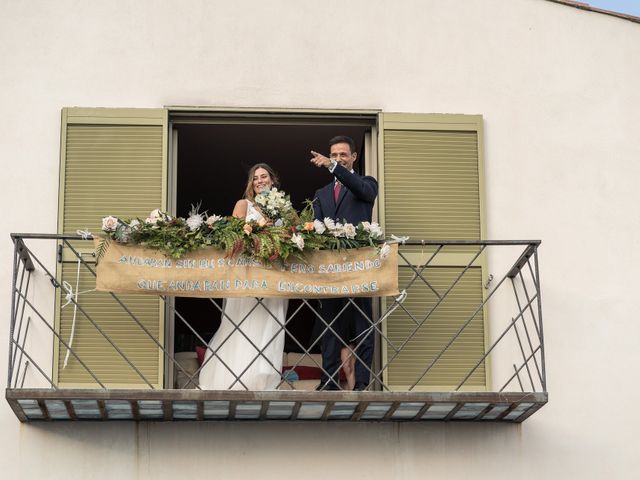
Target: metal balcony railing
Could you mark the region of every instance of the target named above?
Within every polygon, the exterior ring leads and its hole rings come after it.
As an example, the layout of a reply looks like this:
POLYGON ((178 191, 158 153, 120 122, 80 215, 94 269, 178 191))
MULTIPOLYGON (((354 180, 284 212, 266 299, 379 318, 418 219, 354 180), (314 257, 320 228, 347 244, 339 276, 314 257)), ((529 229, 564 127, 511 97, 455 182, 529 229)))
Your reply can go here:
MULTIPOLYGON (((130 296, 91 291, 101 307, 91 310, 82 299, 86 292, 77 290, 82 277, 86 288, 95 274, 89 238, 71 235, 37 234, 12 234, 14 249, 8 366, 7 398, 20 420, 59 419, 287 419, 406 420, 523 420, 547 402, 541 299, 538 260, 539 241, 404 241, 399 252, 399 297, 376 299, 370 319, 352 298, 345 301, 344 308, 354 308, 366 317, 376 341, 373 365, 365 365, 371 377, 366 392, 313 392, 316 382, 298 381, 300 366, 328 376, 317 352, 321 336, 305 340, 289 335, 295 351, 284 372, 277 368, 254 342, 241 331, 244 318, 227 318, 234 326, 234 334, 244 335, 256 351, 251 363, 264 358, 281 379, 275 392, 249 392, 241 380, 246 370, 232 373, 235 387, 246 391, 204 391, 198 382, 199 373, 206 363, 194 368, 175 353, 161 331, 155 331, 127 301, 130 296), (141 357, 99 312, 107 303, 146 343, 146 354, 141 357), (59 311, 62 300, 75 311, 72 329, 61 327, 59 311), (74 336, 75 324, 92 333, 93 351, 81 343, 87 338, 74 336), (164 359, 165 380, 148 364, 154 353, 164 359), (74 266, 74 282, 65 281, 60 274, 62 264, 74 266), (60 364, 68 362, 79 373, 66 382, 60 364), (118 362, 128 381, 115 379, 108 366, 118 362), (176 373, 173 383, 165 381, 176 373)), ((325 321, 315 300, 304 299, 294 308, 290 308, 284 321, 270 313, 284 331, 304 315, 308 323, 318 323, 323 333, 334 333, 334 320, 325 321)), ((219 357, 192 321, 176 307, 172 298, 161 296, 165 318, 173 318, 211 353, 206 361, 219 357)), ((360 363, 357 353, 364 337, 342 345, 360 363)), ((218 302, 208 299, 219 315, 227 315, 218 302)), ((254 308, 267 308, 260 298, 254 308)))

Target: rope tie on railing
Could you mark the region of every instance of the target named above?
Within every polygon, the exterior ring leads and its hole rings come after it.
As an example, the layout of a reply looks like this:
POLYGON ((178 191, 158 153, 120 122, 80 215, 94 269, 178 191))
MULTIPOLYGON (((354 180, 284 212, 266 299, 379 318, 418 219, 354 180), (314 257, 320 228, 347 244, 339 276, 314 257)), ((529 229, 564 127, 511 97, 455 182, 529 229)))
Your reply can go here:
POLYGON ((92 234, 88 229, 84 230, 80 230, 80 229, 76 231, 77 234, 81 236, 83 240, 88 240, 91 236, 92 238, 92 234))
POLYGON ((82 254, 79 253, 77 264, 76 281, 75 291, 69 282, 65 281, 62 282, 62 287, 66 293, 65 296, 66 303, 62 305, 61 310, 63 309, 73 301, 74 305, 70 337, 63 365, 63 369, 66 368, 70 354, 70 350, 73 344, 76 323, 78 295, 95 291, 95 289, 92 289, 81 292, 78 291, 80 278, 80 267, 82 262, 81 258, 82 254))
POLYGON ((359 337, 369 333, 372 330, 385 320, 403 303, 407 297, 407 293, 406 289, 403 289, 398 296, 394 299, 394 303, 385 314, 369 327, 362 332, 353 339, 353 341, 357 341, 359 337))
POLYGON ((407 236, 397 236, 393 234, 391 236, 392 240, 396 243, 400 243, 405 246, 405 242, 411 237, 407 236))

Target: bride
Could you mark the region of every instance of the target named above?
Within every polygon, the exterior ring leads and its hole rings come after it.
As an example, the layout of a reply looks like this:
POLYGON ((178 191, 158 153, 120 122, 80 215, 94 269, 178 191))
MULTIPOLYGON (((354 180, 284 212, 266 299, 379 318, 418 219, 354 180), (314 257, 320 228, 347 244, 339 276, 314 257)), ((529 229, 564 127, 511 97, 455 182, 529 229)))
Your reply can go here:
MULTIPOLYGON (((207 390, 247 390, 254 391, 274 389, 280 384, 285 333, 284 324, 288 300, 279 298, 263 298, 261 304, 255 297, 227 298, 223 303, 223 310, 221 325, 209 343, 200 375, 200 387, 207 390)), ((250 169, 244 197, 236 203, 232 215, 247 221, 267 222, 260 210, 253 202, 256 195, 266 189, 279 186, 278 177, 270 166, 261 162, 250 169)))

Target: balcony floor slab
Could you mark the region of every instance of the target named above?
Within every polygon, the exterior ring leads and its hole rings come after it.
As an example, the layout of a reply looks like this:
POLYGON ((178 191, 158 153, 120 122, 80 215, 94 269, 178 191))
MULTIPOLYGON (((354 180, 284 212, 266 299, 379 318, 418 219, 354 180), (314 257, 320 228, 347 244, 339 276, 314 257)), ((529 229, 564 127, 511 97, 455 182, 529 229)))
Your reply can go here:
POLYGON ((341 391, 335 392, 293 391, 227 391, 122 389, 6 389, 6 399, 21 422, 44 421, 297 421, 380 422, 463 421, 522 422, 547 403, 549 395, 545 392, 364 392, 341 391))

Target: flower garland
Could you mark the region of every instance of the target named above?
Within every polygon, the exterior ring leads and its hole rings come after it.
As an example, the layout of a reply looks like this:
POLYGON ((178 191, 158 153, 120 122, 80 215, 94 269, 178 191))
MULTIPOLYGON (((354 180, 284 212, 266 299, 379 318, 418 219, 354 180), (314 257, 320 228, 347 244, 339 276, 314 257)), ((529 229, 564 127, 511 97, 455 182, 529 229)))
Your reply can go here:
MULTIPOLYGON (((326 217, 323 222, 313 219, 312 202, 308 201, 299 216, 292 207, 288 197, 282 192, 273 189, 263 195, 257 195, 256 201, 274 222, 249 222, 232 216, 226 217, 199 212, 200 204, 192 208, 188 218, 174 217, 158 209, 153 210, 145 220, 138 218, 124 220, 112 215, 102 218, 102 229, 106 236, 98 247, 97 260, 103 255, 111 240, 126 244, 138 245, 159 250, 175 259, 203 247, 210 246, 224 250, 230 256, 244 255, 270 264, 278 260, 285 261, 291 256, 301 257, 306 252, 313 250, 352 248, 377 245, 384 236, 381 227, 376 223, 362 222, 357 225, 341 223, 326 217)), ((389 254, 389 246, 385 243, 379 250, 380 256, 384 258, 389 254)))

